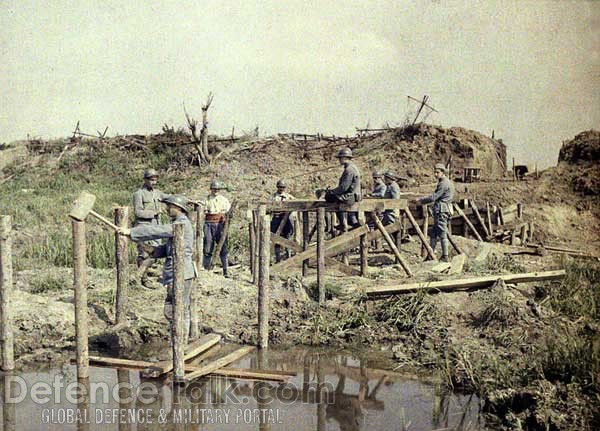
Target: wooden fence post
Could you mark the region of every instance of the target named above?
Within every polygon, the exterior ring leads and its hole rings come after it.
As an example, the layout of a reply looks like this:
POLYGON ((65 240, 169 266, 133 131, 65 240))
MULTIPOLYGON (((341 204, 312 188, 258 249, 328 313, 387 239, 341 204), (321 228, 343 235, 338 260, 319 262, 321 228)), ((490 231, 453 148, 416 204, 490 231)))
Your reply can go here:
POLYGON ((261 239, 260 225, 261 221, 257 210, 256 209, 252 211, 253 217, 253 228, 255 232, 255 236, 256 246, 254 250, 254 261, 253 265, 254 269, 253 276, 253 284, 258 285, 259 281, 260 265, 260 257, 261 239))
MULTIPOLYGON (((429 218, 429 213, 427 205, 422 205, 421 207, 423 214, 423 226, 422 230, 426 243, 429 239, 428 240, 429 218)), ((421 257, 425 257, 427 253, 427 251, 424 245, 425 244, 421 244, 421 257)), ((451 225, 451 217, 448 222, 448 225, 451 225)))
POLYGON ((72 220, 73 254, 73 272, 75 304, 76 353, 77 369, 77 374, 79 379, 85 379, 89 377, 88 325, 87 278, 86 253, 86 221, 80 221, 72 220))
POLYGON ((259 275, 258 286, 258 319, 259 331, 258 335, 260 348, 268 348, 269 342, 269 328, 270 306, 269 282, 270 252, 271 245, 270 236, 271 233, 270 228, 269 215, 266 214, 266 205, 260 205, 259 209, 260 243, 259 275))
POLYGON ((2 349, 2 370, 9 371, 14 369, 14 338, 12 324, 12 318, 11 303, 13 287, 12 254, 12 220, 10 216, 0 216, 0 313, 1 323, 0 333, 2 349))
MULTIPOLYGON (((310 224, 310 215, 309 211, 299 212, 302 217, 302 238, 303 250, 307 250, 309 246, 310 224)), ((302 270, 302 277, 306 277, 308 273, 309 260, 307 259, 303 261, 302 270)))
POLYGON ((321 207, 317 209, 317 283, 319 304, 323 304, 325 301, 325 288, 324 284, 325 262, 325 208, 321 207))
MULTIPOLYGON (((115 233, 115 253, 117 277, 116 299, 115 324, 125 323, 127 321, 128 301, 129 274, 128 267, 129 262, 128 247, 129 240, 127 236, 115 233)), ((114 215, 115 225, 120 227, 127 228, 128 224, 129 211, 128 207, 118 207, 114 209, 114 215)))
MULTIPOLYGON (((367 239, 367 234, 362 234, 360 237, 360 272, 363 277, 368 276, 368 259, 369 243, 367 239)), ((366 223, 365 211, 361 211, 359 214, 359 222, 363 227, 366 223)))
POLYGON ((185 310, 184 299, 185 279, 184 281, 185 258, 184 227, 184 223, 173 223, 173 269, 174 273, 173 284, 173 312, 171 334, 171 338, 173 353, 173 378, 174 382, 181 382, 185 379, 184 364, 185 347, 187 335, 185 332, 186 328, 184 314, 185 310))

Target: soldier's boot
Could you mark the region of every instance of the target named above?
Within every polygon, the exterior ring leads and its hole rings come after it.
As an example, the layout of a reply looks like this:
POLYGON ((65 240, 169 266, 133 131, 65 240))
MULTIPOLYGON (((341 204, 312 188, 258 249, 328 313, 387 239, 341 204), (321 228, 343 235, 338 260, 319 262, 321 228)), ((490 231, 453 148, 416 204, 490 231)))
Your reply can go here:
POLYGON ((348 215, 348 224, 350 228, 355 228, 359 226, 360 225, 357 214, 356 212, 349 212, 348 215))
POLYGON ((443 262, 449 262, 449 242, 447 237, 444 237, 441 239, 442 255, 440 260, 443 262))
MULTIPOLYGON (((437 241, 437 238, 436 237, 432 235, 430 238, 430 245, 431 249, 435 252, 436 245, 437 241)), ((425 258, 424 261, 428 261, 435 260, 427 253, 425 258)))
POLYGON ((274 249, 275 253, 275 259, 276 263, 279 263, 281 260, 281 248, 279 245, 275 245, 274 249))
POLYGON ((203 256, 203 260, 202 264, 204 269, 207 270, 208 270, 212 256, 211 254, 204 254, 203 256))
POLYGON ((221 261, 223 273, 223 276, 226 278, 231 278, 231 276, 228 271, 228 258, 227 256, 223 256, 222 258, 221 256, 221 261))

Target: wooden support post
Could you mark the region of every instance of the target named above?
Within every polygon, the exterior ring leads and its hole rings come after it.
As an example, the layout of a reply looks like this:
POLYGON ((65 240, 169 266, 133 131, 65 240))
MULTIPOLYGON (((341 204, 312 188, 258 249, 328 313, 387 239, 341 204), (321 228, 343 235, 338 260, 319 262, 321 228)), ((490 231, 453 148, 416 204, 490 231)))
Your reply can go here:
MULTIPOLYGON (((117 278, 115 323, 118 324, 127 322, 128 300, 129 274, 128 268, 129 266, 128 245, 129 241, 127 236, 115 233, 115 251, 117 278)), ((114 209, 114 215, 115 225, 120 227, 127 228, 128 226, 129 211, 128 207, 118 207, 114 209)))
MULTIPOLYGON (((448 239, 450 243, 454 249, 457 253, 458 254, 463 254, 463 252, 455 241, 450 231, 448 233, 448 239)), ((449 226, 450 228, 450 225, 449 226)))
POLYGON ((475 236, 479 241, 483 241, 482 237, 480 235, 471 222, 462 210, 457 204, 454 204, 454 207, 457 212, 462 218, 463 219, 466 226, 472 231, 475 236))
POLYGON ((258 339, 260 348, 268 348, 269 342, 269 327, 270 307, 269 278, 270 256, 270 245, 271 247, 269 217, 266 213, 266 205, 261 205, 259 209, 260 235, 260 253, 259 268, 258 291, 258 339))
POLYGON ((425 248, 429 257, 435 261, 436 259, 434 252, 417 223, 412 214, 407 207, 404 212, 412 226, 415 230, 422 244, 425 248))
POLYGON ((260 267, 260 250, 261 246, 260 231, 260 218, 257 210, 253 210, 253 228, 255 232, 255 236, 256 246, 254 250, 254 261, 253 265, 254 269, 253 276, 253 284, 258 285, 259 281, 260 267))
POLYGON ((528 226, 529 232, 529 239, 532 243, 534 240, 534 233, 535 231, 534 222, 529 222, 529 228, 528 226))
POLYGON ((199 270, 203 267, 202 263, 203 259, 203 251, 204 231, 204 227, 205 215, 203 207, 195 203, 194 208, 196 222, 195 229, 195 263, 198 270, 199 270))
POLYGON ((490 233, 487 228, 486 224, 483 219, 475 202, 471 200, 471 206, 478 222, 482 228, 484 232, 486 237, 490 237, 490 233))
POLYGON ((183 382, 185 373, 184 365, 185 347, 187 339, 186 328, 184 317, 184 297, 185 281, 184 279, 185 259, 184 227, 183 223, 173 223, 173 261, 174 279, 172 288, 173 290, 173 312, 171 336, 172 337, 173 361, 173 378, 174 382, 183 382))
POLYGON ((523 215, 523 206, 521 202, 517 203, 517 217, 520 221, 522 219, 523 215))
MULTIPOLYGON (((368 275, 368 258, 369 242, 367 239, 367 233, 360 235, 360 274, 364 277, 368 275)), ((360 212, 359 217, 361 225, 365 225, 366 221, 364 212, 360 212)))
POLYGON ((249 242, 249 265, 251 274, 254 274, 255 269, 254 266, 254 251, 256 247, 256 240, 254 227, 252 222, 248 222, 249 242))
MULTIPOLYGON (((309 246, 310 214, 307 210, 306 212, 302 212, 298 213, 302 216, 302 228, 303 250, 307 250, 309 246)), ((302 277, 306 277, 308 273, 308 268, 309 260, 307 259, 303 261, 302 270, 302 277)))
POLYGON ((325 288, 324 284, 325 262, 325 208, 318 208, 317 211, 317 278, 318 298, 319 304, 323 304, 325 300, 325 288))
POLYGON ((493 235, 493 226, 491 216, 491 210, 490 205, 488 201, 486 201, 486 219, 488 226, 489 234, 492 235, 493 235))
POLYGON ((503 211, 502 207, 498 207, 497 211, 498 217, 498 223, 499 225, 503 225, 505 224, 504 219, 503 211))
POLYGON ((3 371, 10 371, 14 369, 14 338, 12 324, 11 298, 14 287, 13 281, 12 258, 12 220, 10 216, 0 216, 0 320, 0 337, 2 352, 2 362, 1 366, 3 371))
MULTIPOLYGON (((345 215, 341 221, 342 227, 342 235, 348 232, 348 224, 347 222, 348 214, 346 211, 345 215)), ((342 258, 342 262, 344 265, 348 265, 348 253, 343 253, 342 258)))
POLYGON ((513 181, 516 181, 517 179, 515 168, 515 159, 513 156, 512 161, 512 171, 513 181))
POLYGON ((527 243, 528 239, 528 224, 526 223, 524 223, 521 228, 520 234, 521 238, 521 245, 523 246, 527 243))
MULTIPOLYGON (((427 205, 422 205, 421 207, 423 214, 423 233, 426 243, 428 240, 429 218, 429 213, 427 205)), ((426 251, 424 244, 422 244, 421 247, 421 257, 425 257, 426 251)), ((448 224, 450 227, 451 221, 451 220, 449 220, 448 224)))
POLYGON ((76 353, 77 365, 77 374, 79 379, 85 379, 89 377, 88 325, 87 278, 86 255, 86 225, 85 221, 80 221, 72 220, 73 256, 73 272, 75 304, 76 353))
POLYGON ((388 233, 376 214, 371 213, 371 217, 375 224, 377 228, 381 233, 383 237, 388 244, 388 245, 392 250, 395 256, 408 276, 410 277, 413 275, 406 261, 402 257, 399 251, 391 237, 389 233, 388 233))
POLYGON ((511 231, 510 245, 516 245, 517 231, 517 229, 516 228, 511 231))

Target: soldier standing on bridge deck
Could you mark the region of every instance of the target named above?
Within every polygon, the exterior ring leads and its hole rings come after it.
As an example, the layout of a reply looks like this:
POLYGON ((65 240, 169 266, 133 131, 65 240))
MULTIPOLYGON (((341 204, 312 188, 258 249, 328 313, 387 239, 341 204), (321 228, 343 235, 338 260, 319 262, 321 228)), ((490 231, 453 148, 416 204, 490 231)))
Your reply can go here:
MULTIPOLYGON (((138 226, 147 224, 160 225, 159 215, 161 210, 161 202, 171 195, 164 193, 156 188, 158 177, 158 172, 153 169, 147 169, 144 173, 144 183, 142 187, 133 194, 134 226, 138 226)), ((137 244, 138 255, 137 258, 137 264, 143 280, 145 276, 146 271, 154 261, 144 249, 144 245, 152 247, 157 247, 161 245, 161 240, 150 240, 152 241, 141 242, 137 244)))
POLYGON ((377 198, 384 198, 386 190, 386 185, 383 180, 383 176, 381 172, 377 171, 372 173, 373 183, 373 189, 370 197, 377 198))
MULTIPOLYGON (((361 192, 360 173, 358 168, 352 161, 353 155, 350 148, 342 148, 337 155, 339 162, 344 168, 337 187, 326 191, 325 200, 330 203, 353 204, 361 201, 361 192)), ((348 213, 348 225, 351 227, 357 227, 359 224, 356 211, 348 213)), ((343 221, 346 217, 346 211, 341 211, 337 213, 340 224, 338 228, 342 229, 343 221)))
POLYGON ((441 242, 442 252, 441 261, 448 262, 449 243, 448 236, 448 224, 453 213, 453 208, 454 184, 446 177, 446 168, 444 164, 436 164, 434 173, 438 181, 436 188, 433 194, 416 200, 418 204, 432 204, 431 209, 434 220, 434 224, 430 238, 430 247, 435 250, 438 238, 441 242))
MULTIPOLYGON (((225 188, 221 181, 213 180, 210 186, 210 195, 203 204, 205 208, 204 240, 203 247, 204 251, 203 262, 204 269, 208 269, 216 246, 221 239, 222 235, 228 235, 224 231, 225 219, 232 205, 227 198, 219 194, 219 191, 225 188)), ((229 278, 228 269, 228 238, 226 237, 223 243, 220 253, 220 258, 224 277, 229 278)))
MULTIPOLYGON (((386 190, 384 196, 385 199, 400 199, 400 188, 397 182, 397 177, 395 173, 389 170, 384 173, 384 179, 386 186, 386 190)), ((384 211, 382 219, 382 224, 385 225, 393 224, 396 220, 396 215, 392 209, 384 211)))
MULTIPOLYGON (((280 179, 277 183, 277 190, 271 197, 271 201, 275 203, 282 202, 286 200, 294 200, 293 196, 285 191, 287 186, 284 180, 280 179)), ((285 217, 286 212, 282 212, 278 213, 273 213, 270 226, 271 233, 276 233, 285 217)), ((293 235, 294 231, 292 217, 290 215, 282 229, 281 234, 284 238, 288 239, 293 235)), ((274 247, 276 262, 280 262, 281 258, 281 246, 277 243, 274 247)), ((290 256, 287 248, 285 252, 286 258, 290 256)))
POLYGON ((173 318, 173 300, 174 296, 173 287, 174 278, 173 253, 173 223, 184 223, 184 306, 185 334, 186 340, 189 333, 190 324, 191 284, 197 273, 193 260, 194 240, 194 230, 190 221, 187 216, 187 200, 184 196, 176 195, 170 195, 165 198, 168 214, 171 220, 172 224, 160 225, 153 223, 146 223, 140 224, 130 229, 126 228, 119 228, 119 233, 130 236, 132 240, 138 243, 166 239, 165 244, 155 248, 152 254, 152 258, 166 258, 160 282, 167 287, 167 294, 163 313, 172 326, 173 318))

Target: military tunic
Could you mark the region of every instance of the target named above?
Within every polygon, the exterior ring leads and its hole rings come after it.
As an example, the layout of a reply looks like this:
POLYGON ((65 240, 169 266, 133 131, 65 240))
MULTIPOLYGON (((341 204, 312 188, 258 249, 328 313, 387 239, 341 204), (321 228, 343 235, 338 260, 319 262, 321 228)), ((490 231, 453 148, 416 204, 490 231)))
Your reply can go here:
MULTIPOLYGON (((285 217, 285 213, 274 213, 271 219, 270 228, 271 232, 276 233, 280 225, 285 217)), ((286 223, 282 229, 281 234, 284 238, 289 239, 293 235, 294 231, 292 218, 291 213, 286 222, 286 223)), ((282 202, 286 200, 293 200, 294 198, 291 194, 284 192, 283 193, 275 192, 271 197, 271 202, 282 202)), ((276 263, 281 260, 281 247, 278 243, 274 247, 276 263)), ((287 254, 287 248, 286 250, 286 256, 287 254)))
MULTIPOLYGON (((344 170, 339 180, 337 187, 328 191, 325 196, 325 200, 328 202, 335 203, 352 204, 361 201, 361 192, 360 173, 358 167, 352 162, 346 162, 344 166, 344 170)), ((358 226, 358 218, 356 212, 350 212, 348 215, 348 224, 351 226, 358 226)), ((339 211, 337 214, 341 224, 346 216, 346 211, 339 211)))
POLYGON ((156 248, 153 253, 152 257, 159 258, 165 258, 161 280, 161 283, 167 287, 167 295, 165 301, 164 315, 168 320, 172 321, 173 306, 172 308, 174 295, 173 288, 174 277, 173 256, 173 224, 177 223, 182 223, 184 226, 184 301, 184 321, 186 329, 185 334, 189 332, 191 317, 190 312, 192 279, 196 277, 197 273, 193 260, 194 238, 194 230, 190 221, 185 214, 181 214, 174 220, 172 224, 164 225, 145 223, 132 228, 130 232, 131 239, 136 242, 141 242, 162 239, 166 239, 166 243, 156 248))
MULTIPOLYGON (((137 226, 143 224, 152 224, 157 225, 160 223, 159 216, 162 201, 170 196, 157 189, 149 189, 145 184, 133 194, 134 226, 137 226)), ((138 262, 148 257, 148 255, 143 249, 141 241, 138 245, 138 262)), ((151 241, 143 241, 147 244, 154 247, 160 246, 162 242, 159 240, 153 240, 151 241)))
POLYGON ((379 181, 374 184, 373 190, 371 194, 371 197, 378 198, 384 198, 386 190, 386 186, 384 182, 383 181, 379 181))
POLYGON ((430 238, 431 249, 435 249, 438 239, 440 240, 442 249, 442 257, 448 257, 449 246, 448 241, 448 223, 453 213, 453 208, 454 184, 445 176, 439 179, 435 190, 433 194, 419 199, 420 204, 431 204, 431 210, 434 220, 434 224, 430 238))
MULTIPOLYGON (((388 186, 387 184, 386 190, 384 194, 384 199, 400 199, 400 188, 396 181, 392 181, 388 186)), ((386 210, 383 215, 382 222, 385 225, 393 224, 396 220, 396 215, 394 210, 386 210)))

